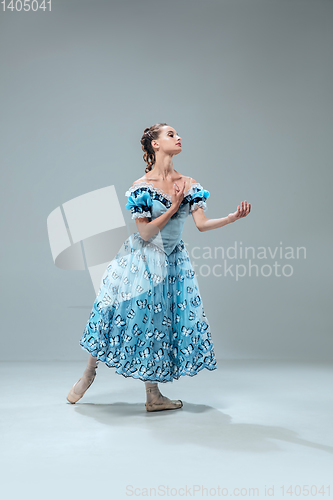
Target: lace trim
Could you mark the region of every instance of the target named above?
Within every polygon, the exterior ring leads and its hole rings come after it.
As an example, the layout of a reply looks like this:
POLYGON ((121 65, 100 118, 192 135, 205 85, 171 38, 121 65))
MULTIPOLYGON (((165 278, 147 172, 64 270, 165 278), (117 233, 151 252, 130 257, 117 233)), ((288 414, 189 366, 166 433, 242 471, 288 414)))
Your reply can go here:
POLYGON ((132 214, 132 219, 148 217, 151 217, 151 213, 149 212, 136 212, 132 214))
POLYGON ((191 212, 200 207, 201 208, 205 209, 204 210, 204 212, 207 208, 206 202, 202 200, 199 201, 194 203, 193 204, 190 208, 190 212, 191 212))
MULTIPOLYGON (((161 189, 157 188, 155 188, 154 184, 150 182, 140 181, 142 182, 137 183, 133 186, 132 186, 126 191, 125 196, 130 196, 131 193, 140 187, 147 187, 151 189, 152 191, 157 193, 163 196, 168 200, 171 202, 172 200, 170 195, 166 193, 161 189)), ((200 183, 196 182, 191 184, 191 186, 188 190, 184 192, 184 198, 189 195, 194 188, 197 187, 201 190, 203 188, 200 183)))

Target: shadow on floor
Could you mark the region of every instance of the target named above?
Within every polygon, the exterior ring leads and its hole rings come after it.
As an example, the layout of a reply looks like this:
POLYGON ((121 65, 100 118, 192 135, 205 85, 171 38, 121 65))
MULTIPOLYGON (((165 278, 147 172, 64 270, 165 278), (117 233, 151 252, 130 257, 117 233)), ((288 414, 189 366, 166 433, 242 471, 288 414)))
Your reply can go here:
POLYGON ((110 404, 99 404, 78 402, 74 405, 68 404, 80 415, 93 419, 105 425, 116 427, 135 427, 152 433, 152 437, 169 444, 192 444, 208 448, 260 453, 279 449, 278 445, 274 440, 281 441, 333 453, 333 447, 312 442, 298 437, 296 432, 282 427, 266 426, 262 425, 239 423, 233 423, 230 416, 210 406, 198 404, 187 403, 183 401, 183 405, 181 409, 152 412, 147 412, 143 403, 133 403, 117 402, 110 404))

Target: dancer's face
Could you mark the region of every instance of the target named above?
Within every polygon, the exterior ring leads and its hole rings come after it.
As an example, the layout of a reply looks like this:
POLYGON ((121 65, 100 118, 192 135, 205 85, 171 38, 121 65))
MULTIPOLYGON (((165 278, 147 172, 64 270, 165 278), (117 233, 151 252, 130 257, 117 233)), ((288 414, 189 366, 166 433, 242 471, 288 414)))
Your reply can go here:
POLYGON ((174 155, 179 154, 182 150, 181 141, 181 137, 177 133, 175 129, 169 126, 163 126, 160 130, 160 134, 157 140, 152 140, 152 145, 154 149, 164 153, 174 155))

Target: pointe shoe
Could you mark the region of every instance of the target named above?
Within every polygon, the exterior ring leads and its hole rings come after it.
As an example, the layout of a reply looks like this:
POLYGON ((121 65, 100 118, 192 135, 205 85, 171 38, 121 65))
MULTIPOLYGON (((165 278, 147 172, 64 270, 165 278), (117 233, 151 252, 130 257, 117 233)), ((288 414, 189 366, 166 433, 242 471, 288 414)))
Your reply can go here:
POLYGON ((98 364, 95 368, 95 372, 92 376, 91 381, 90 381, 88 386, 87 387, 82 393, 78 394, 74 391, 74 390, 77 385, 82 379, 82 377, 73 385, 68 394, 67 399, 70 403, 74 404, 79 400, 82 398, 85 393, 89 388, 92 384, 96 376, 96 369, 98 368, 98 364))
MULTIPOLYGON (((169 410, 182 408, 181 407, 183 406, 183 402, 180 400, 170 400, 170 399, 163 396, 164 400, 158 398, 154 401, 148 402, 145 403, 146 410, 150 412, 153 411, 169 410)), ((155 392, 154 388, 148 388, 147 387, 146 392, 155 392)))

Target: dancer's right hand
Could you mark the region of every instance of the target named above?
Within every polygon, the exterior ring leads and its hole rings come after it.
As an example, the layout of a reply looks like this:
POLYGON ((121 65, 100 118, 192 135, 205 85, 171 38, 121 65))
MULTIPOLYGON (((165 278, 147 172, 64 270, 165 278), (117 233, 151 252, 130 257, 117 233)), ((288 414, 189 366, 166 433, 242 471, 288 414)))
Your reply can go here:
POLYGON ((185 179, 182 186, 178 186, 177 182, 174 183, 173 188, 174 191, 172 197, 171 196, 172 205, 174 205, 178 211, 178 209, 184 197, 184 192, 186 183, 185 179))

